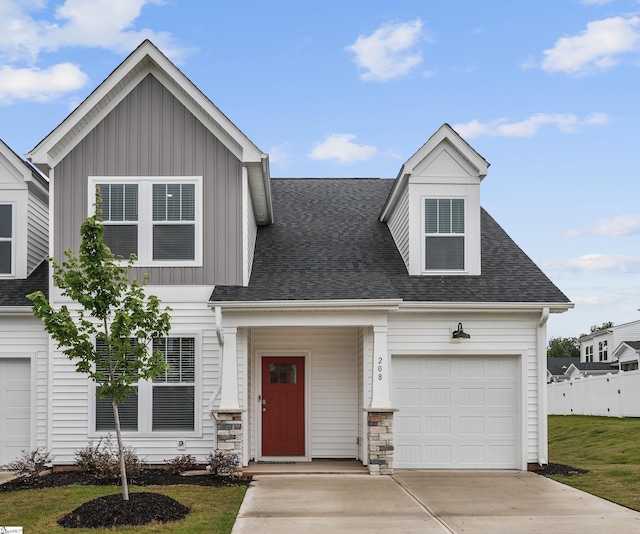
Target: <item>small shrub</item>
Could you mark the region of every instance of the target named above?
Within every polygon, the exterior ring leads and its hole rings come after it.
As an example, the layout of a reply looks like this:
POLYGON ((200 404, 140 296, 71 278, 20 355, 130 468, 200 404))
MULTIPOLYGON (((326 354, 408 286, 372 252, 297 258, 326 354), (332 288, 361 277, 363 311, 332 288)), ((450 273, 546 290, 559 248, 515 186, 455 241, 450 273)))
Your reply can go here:
POLYGON ((227 475, 237 473, 238 461, 237 454, 227 453, 218 449, 215 453, 210 453, 207 458, 208 468, 213 475, 227 475))
POLYGON ((193 470, 197 468, 196 459, 191 455, 181 455, 173 458, 167 461, 164 469, 174 474, 179 474, 188 471, 193 470))
POLYGON ((53 461, 53 457, 49 452, 42 448, 37 448, 29 452, 23 450, 21 456, 16 460, 7 464, 2 466, 2 469, 8 470, 21 477, 37 477, 43 471, 51 467, 53 461))
MULTIPOLYGON (((100 438, 96 445, 91 440, 86 447, 75 451, 75 464, 83 470, 92 473, 97 478, 101 480, 117 479, 120 475, 120 464, 117 445, 113 443, 110 435, 100 438)), ((125 466, 128 475, 134 476, 140 474, 144 466, 144 462, 139 458, 135 450, 132 447, 124 445, 125 466)))

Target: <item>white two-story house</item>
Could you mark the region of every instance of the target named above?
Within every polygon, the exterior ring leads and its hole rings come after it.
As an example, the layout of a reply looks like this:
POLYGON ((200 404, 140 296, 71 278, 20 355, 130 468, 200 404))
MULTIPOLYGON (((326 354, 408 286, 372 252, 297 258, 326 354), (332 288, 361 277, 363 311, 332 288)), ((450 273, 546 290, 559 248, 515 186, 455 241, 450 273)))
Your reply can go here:
MULTIPOLYGON (((59 259, 66 248, 79 249, 81 224, 93 208, 97 186, 101 191, 106 240, 116 254, 137 256, 135 277, 149 276, 148 290, 172 308, 172 332, 157 344, 173 368, 163 379, 138 384, 136 393, 122 407, 125 438, 149 463, 161 463, 179 454, 193 454, 199 461, 216 448, 233 453, 244 466, 253 461, 309 461, 322 458, 359 459, 373 473, 390 474, 394 468, 489 468, 522 469, 547 464, 546 387, 546 323, 550 315, 573 307, 565 295, 547 278, 480 205, 480 189, 490 165, 448 125, 441 126, 401 168, 396 179, 271 179, 268 155, 260 150, 151 43, 146 40, 26 157, 50 179, 50 252, 59 259)), ((49 448, 59 464, 72 464, 75 450, 113 429, 113 421, 92 385, 52 343, 46 372, 46 434, 32 427, 32 445, 49 448)), ((64 302, 52 285, 49 293, 56 306, 64 302)))

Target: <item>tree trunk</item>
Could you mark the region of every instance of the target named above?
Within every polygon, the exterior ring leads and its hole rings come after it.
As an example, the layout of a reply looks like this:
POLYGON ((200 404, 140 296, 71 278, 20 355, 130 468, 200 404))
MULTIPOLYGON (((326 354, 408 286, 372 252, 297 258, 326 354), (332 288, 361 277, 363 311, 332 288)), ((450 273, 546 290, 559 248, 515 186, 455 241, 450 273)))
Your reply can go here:
POLYGON ((129 499, 129 495, 125 460, 124 449, 122 441, 118 407, 118 405, 116 401, 112 399, 112 403, 118 448, 120 464, 120 468, 123 496, 123 500, 128 501, 129 499))

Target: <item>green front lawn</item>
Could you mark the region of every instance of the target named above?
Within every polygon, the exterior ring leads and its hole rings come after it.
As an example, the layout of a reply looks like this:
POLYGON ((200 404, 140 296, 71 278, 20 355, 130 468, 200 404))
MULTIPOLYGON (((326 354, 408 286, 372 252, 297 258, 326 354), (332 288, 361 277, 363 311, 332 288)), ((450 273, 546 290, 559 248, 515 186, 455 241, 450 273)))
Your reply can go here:
POLYGON ((563 464, 591 471, 589 473, 573 475, 568 477, 556 475, 550 477, 565 484, 588 492, 635 510, 640 511, 640 419, 579 416, 549 416, 549 462, 563 464))
MULTIPOLYGON (((168 495, 191 509, 188 517, 179 522, 163 524, 152 524, 141 527, 131 527, 112 529, 73 529, 73 534, 136 533, 230 533, 247 487, 212 487, 192 485, 179 486, 153 486, 142 488, 131 487, 131 491, 149 491, 168 495)), ((83 503, 100 496, 120 492, 118 487, 92 486, 70 486, 61 488, 51 488, 0 493, 0 524, 7 526, 22 526, 25 533, 33 534, 68 533, 70 529, 64 529, 57 524, 58 520, 83 503)))

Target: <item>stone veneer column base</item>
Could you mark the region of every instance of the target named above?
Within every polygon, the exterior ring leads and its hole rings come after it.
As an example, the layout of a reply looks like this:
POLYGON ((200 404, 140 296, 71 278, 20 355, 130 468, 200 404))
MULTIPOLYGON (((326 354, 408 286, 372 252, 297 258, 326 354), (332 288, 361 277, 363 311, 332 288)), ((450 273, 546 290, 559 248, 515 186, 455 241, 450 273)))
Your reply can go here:
POLYGON ((370 475, 389 475, 393 474, 393 459, 394 455, 393 434, 393 413, 398 410, 390 408, 386 409, 375 408, 365 409, 368 415, 367 419, 368 431, 368 466, 370 475))
POLYGON ((243 410, 226 410, 224 411, 212 412, 217 421, 217 449, 226 453, 236 455, 238 468, 242 470, 243 460, 242 454, 243 448, 243 433, 242 416, 243 410))

